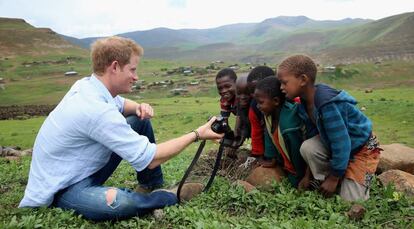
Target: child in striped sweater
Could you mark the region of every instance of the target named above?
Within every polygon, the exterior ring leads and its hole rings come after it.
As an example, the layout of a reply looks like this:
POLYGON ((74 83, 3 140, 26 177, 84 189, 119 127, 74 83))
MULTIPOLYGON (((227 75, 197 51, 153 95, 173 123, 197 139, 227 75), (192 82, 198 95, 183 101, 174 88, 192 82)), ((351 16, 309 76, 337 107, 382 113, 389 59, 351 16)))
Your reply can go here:
POLYGON ((345 91, 335 89, 323 84, 315 84, 317 69, 315 64, 308 56, 296 55, 286 58, 278 67, 277 76, 281 83, 281 90, 285 93, 287 98, 293 99, 299 95, 301 102, 298 107, 299 114, 306 126, 307 136, 300 149, 301 154, 308 165, 305 177, 299 182, 299 188, 306 189, 312 187, 319 190, 324 196, 329 197, 338 191, 341 197, 349 201, 369 199, 369 188, 371 179, 378 165, 380 148, 377 139, 372 133, 372 123, 356 106, 356 100, 345 91))

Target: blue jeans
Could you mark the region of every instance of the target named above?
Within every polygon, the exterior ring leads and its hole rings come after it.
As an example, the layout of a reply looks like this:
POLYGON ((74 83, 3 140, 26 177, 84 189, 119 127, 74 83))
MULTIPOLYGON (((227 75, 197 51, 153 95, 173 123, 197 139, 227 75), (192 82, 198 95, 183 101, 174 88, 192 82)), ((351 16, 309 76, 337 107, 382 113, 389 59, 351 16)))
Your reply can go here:
MULTIPOLYGON (((53 206, 65 209, 74 210, 77 214, 82 214, 85 218, 96 221, 125 219, 130 217, 143 215, 157 209, 176 204, 178 201, 176 195, 172 193, 164 191, 154 191, 148 194, 138 193, 128 189, 109 187, 102 186, 105 182, 112 174, 120 163, 122 158, 113 152, 110 159, 104 167, 91 176, 60 191, 55 196, 53 206)), ((147 168, 140 172, 137 172, 137 180, 142 187, 150 189, 161 187, 163 183, 163 175, 160 165, 154 169, 147 168)), ((128 116, 127 121, 131 128, 139 134, 148 137, 149 141, 155 143, 154 133, 151 124, 149 120, 141 120, 136 116, 128 116)))

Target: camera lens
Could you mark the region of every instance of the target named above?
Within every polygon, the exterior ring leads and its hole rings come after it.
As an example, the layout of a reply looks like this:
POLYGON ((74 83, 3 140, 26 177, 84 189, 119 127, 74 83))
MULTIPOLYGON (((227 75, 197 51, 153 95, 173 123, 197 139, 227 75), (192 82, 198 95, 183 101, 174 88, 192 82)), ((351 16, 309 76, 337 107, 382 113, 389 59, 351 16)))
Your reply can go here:
POLYGON ((224 117, 220 116, 218 116, 211 126, 211 128, 214 132, 219 133, 225 133, 230 130, 226 121, 224 117))

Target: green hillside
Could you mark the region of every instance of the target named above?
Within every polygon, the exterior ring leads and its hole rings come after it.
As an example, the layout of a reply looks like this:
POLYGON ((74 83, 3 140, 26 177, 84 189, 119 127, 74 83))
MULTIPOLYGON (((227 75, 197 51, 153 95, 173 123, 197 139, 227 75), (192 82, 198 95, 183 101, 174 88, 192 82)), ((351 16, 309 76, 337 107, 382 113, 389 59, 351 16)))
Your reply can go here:
POLYGON ((339 63, 372 61, 384 59, 409 59, 413 58, 414 50, 414 29, 414 13, 406 13, 371 22, 361 25, 337 29, 321 30, 315 29, 314 31, 304 30, 299 30, 265 42, 259 48, 260 52, 266 53, 267 50, 276 50, 287 53, 298 52, 305 52, 317 58, 322 62, 339 63))
MULTIPOLYGON (((269 19, 257 24, 250 24, 242 26, 226 26, 226 34, 220 28, 208 30, 211 36, 206 37, 206 45, 198 38, 202 31, 198 30, 187 31, 186 36, 189 41, 186 45, 174 45, 173 41, 171 46, 165 47, 161 46, 147 48, 147 55, 153 58, 189 60, 196 58, 207 61, 218 59, 258 63, 263 62, 276 62, 293 53, 307 53, 322 62, 333 63, 354 63, 381 60, 406 59, 412 59, 414 54, 414 12, 384 18, 376 21, 357 20, 325 21, 317 21, 304 17, 280 17, 273 19, 269 19), (219 39, 213 39, 215 33, 220 34, 219 39), (228 36, 232 30, 232 37, 228 36)), ((175 33, 171 29, 169 33, 175 33)), ((140 43, 140 39, 135 39, 140 43)))
MULTIPOLYGON (((380 88, 401 85, 412 85, 413 67, 414 40, 412 27, 414 19, 414 13, 407 13, 371 22, 361 22, 361 26, 351 23, 330 22, 329 29, 333 23, 340 24, 341 29, 329 30, 321 24, 314 32, 304 25, 316 23, 308 18, 284 18, 285 22, 279 18, 263 22, 273 28, 276 22, 284 24, 286 31, 298 28, 296 32, 290 32, 280 36, 281 38, 254 45, 250 44, 240 45, 233 43, 216 43, 196 47, 188 43, 186 48, 149 48, 145 50, 145 56, 139 67, 138 74, 148 84, 158 81, 173 80, 174 85, 137 91, 131 96, 148 98, 160 96, 171 96, 169 90, 187 86, 191 95, 210 94, 214 91, 214 77, 218 69, 236 64, 240 67, 238 74, 246 73, 249 69, 248 61, 254 65, 266 63, 274 69, 283 58, 293 53, 303 53, 311 55, 321 67, 335 63, 342 63, 344 71, 357 72, 350 78, 339 76, 322 78, 321 81, 350 88, 356 86, 360 88, 369 87, 380 88), (185 76, 179 73, 167 74, 168 71, 181 67, 201 68, 204 72, 185 76), (205 68, 213 61, 224 61, 213 70, 205 68), (190 82, 204 81, 199 86, 190 86, 190 82), (163 58, 154 59, 152 53, 163 58)), ((0 18, 0 33, 5 34, 0 37, 0 46, 6 46, 0 50, 0 76, 5 83, 0 90, 0 105, 27 104, 56 104, 76 80, 91 73, 91 66, 88 51, 69 44, 51 30, 35 28, 22 20, 0 18), (64 76, 65 71, 78 71, 78 76, 70 77, 64 76)), ((252 24, 239 24, 238 28, 246 33, 251 28, 252 24)), ((232 30, 230 25, 221 30, 223 35, 232 30)), ((267 29, 264 34, 271 33, 272 29, 267 29)))
POLYGON ((17 55, 36 55, 59 54, 73 55, 71 54, 84 55, 88 53, 85 50, 75 45, 74 45, 63 39, 53 31, 47 28, 35 28, 21 19, 4 18, 0 18, 0 57, 5 57, 17 55))

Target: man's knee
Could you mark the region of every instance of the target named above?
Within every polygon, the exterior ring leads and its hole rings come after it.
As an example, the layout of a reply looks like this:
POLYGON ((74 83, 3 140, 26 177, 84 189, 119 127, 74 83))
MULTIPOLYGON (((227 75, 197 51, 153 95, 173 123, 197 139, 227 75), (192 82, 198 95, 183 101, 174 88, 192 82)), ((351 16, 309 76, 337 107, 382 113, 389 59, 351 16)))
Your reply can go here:
POLYGON ((113 217, 118 217, 122 218, 131 217, 138 214, 137 207, 135 202, 131 197, 124 193, 125 191, 121 189, 120 189, 112 187, 105 192, 106 206, 110 209, 108 209, 104 212, 108 212, 108 211, 113 213, 113 217))
POLYGON ((134 130, 134 128, 145 125, 151 125, 151 123, 149 119, 142 119, 139 117, 135 115, 130 115, 126 117, 127 124, 128 123, 134 130))
POLYGON ((152 125, 150 119, 140 119, 138 116, 134 115, 129 115, 131 116, 127 116, 126 119, 127 122, 135 132, 139 133, 138 134, 147 136, 149 138, 150 142, 155 142, 155 140, 153 136, 154 135, 152 125))
POLYGON ((119 202, 117 200, 117 196, 118 190, 115 188, 109 188, 105 193, 106 205, 111 208, 114 209, 118 207, 119 206, 119 202))

